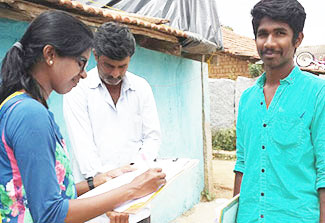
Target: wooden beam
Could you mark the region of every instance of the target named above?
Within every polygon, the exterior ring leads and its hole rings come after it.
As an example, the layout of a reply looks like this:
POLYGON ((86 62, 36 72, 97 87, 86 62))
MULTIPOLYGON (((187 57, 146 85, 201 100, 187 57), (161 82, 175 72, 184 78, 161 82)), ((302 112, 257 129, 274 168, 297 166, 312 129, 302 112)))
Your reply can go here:
POLYGON ((202 62, 202 56, 204 55, 198 54, 191 54, 184 52, 183 53, 182 51, 181 56, 188 59, 195 60, 201 62, 202 62))
POLYGON ((172 43, 161 40, 150 38, 147 36, 139 35, 135 34, 135 36, 137 44, 138 44, 143 47, 149 49, 162 52, 168 54, 174 55, 177 56, 181 56, 181 48, 180 44, 176 43, 172 44, 172 43))
POLYGON ((12 11, 12 15, 19 13, 20 13, 22 17, 26 19, 31 20, 36 17, 40 14, 46 10, 50 9, 49 8, 41 5, 29 2, 24 1, 0 0, 0 2, 1 2, 9 4, 9 6, 13 8, 9 9, 8 10, 8 11, 12 11))
MULTIPOLYGON (((181 56, 181 46, 177 37, 173 36, 154 30, 149 29, 144 27, 139 27, 135 25, 126 24, 134 35, 136 39, 138 44, 142 47, 152 50, 158 51, 169 54, 177 56, 181 56)), ((46 10, 50 9, 49 7, 29 2, 21 1, 14 1, 13 3, 9 0, 0 0, 2 2, 10 3, 10 8, 0 7, 0 17, 21 21, 30 21, 46 10)), ((96 17, 88 16, 70 12, 74 16, 82 21, 95 31, 102 23, 110 21, 109 19, 105 18, 96 17)))
MULTIPOLYGON (((29 21, 33 19, 29 16, 23 14, 19 11, 11 10, 9 10, 5 8, 3 8, 0 6, 0 16, 1 18, 5 18, 18 21, 29 21)), ((1 6, 2 3, 0 3, 1 6)))
MULTIPOLYGON (((127 24, 123 23, 128 26, 133 34, 137 35, 141 35, 160 40, 170 42, 175 44, 175 43, 179 44, 179 41, 177 37, 158 31, 151 29, 130 24, 127 24)), ((84 22, 88 25, 95 27, 99 27, 101 25, 106 22, 112 21, 114 21, 107 18, 102 17, 91 17, 74 13, 72 13, 73 15, 84 22)))
POLYGON ((127 24, 130 29, 131 29, 132 33, 140 35, 143 35, 148 36, 148 37, 157 39, 174 43, 178 43, 179 45, 179 41, 177 37, 166 34, 155 30, 150 29, 127 24))
MULTIPOLYGON (((0 7, 0 17, 22 21, 30 21, 46 10, 53 9, 53 8, 63 10, 68 12, 85 23, 95 31, 97 27, 108 21, 112 21, 112 19, 106 17, 90 15, 75 9, 70 9, 63 6, 57 5, 58 0, 49 0, 43 1, 47 3, 41 5, 34 2, 38 1, 13 0, 0 0, 0 4, 3 4, 7 7, 0 7)), ((138 44, 143 47, 149 49, 154 50, 173 55, 187 57, 185 58, 201 61, 201 55, 187 54, 189 53, 182 52, 182 48, 178 37, 154 29, 127 23, 123 23, 130 28, 131 32, 135 35, 138 44)))
MULTIPOLYGON (((4 2, 10 5, 16 13, 11 13, 14 19, 17 20, 17 16, 19 12, 23 14, 23 17, 28 20, 31 20, 36 17, 43 12, 50 9, 49 7, 42 5, 30 2, 19 0, 0 0, 0 2, 4 2)), ((166 41, 173 43, 177 43, 179 42, 177 37, 158 31, 149 28, 136 26, 131 24, 124 24, 129 27, 134 34, 142 35, 161 40, 166 41)), ((103 22, 113 21, 109 19, 102 17, 96 17, 87 15, 83 15, 75 12, 77 10, 67 10, 76 17, 84 22, 90 26, 96 27, 100 26, 103 22)), ((49 3, 57 0, 50 0, 49 3)))
POLYGON ((210 124, 209 119, 207 119, 207 114, 210 112, 205 110, 208 103, 205 101, 209 100, 208 95, 205 94, 206 90, 207 88, 208 90, 208 83, 206 79, 205 75, 208 74, 207 67, 205 64, 206 59, 204 55, 202 55, 201 60, 201 80, 202 102, 202 127, 203 141, 204 175, 204 180, 205 190, 213 197, 215 196, 212 179, 213 179, 212 152, 212 138, 210 124))

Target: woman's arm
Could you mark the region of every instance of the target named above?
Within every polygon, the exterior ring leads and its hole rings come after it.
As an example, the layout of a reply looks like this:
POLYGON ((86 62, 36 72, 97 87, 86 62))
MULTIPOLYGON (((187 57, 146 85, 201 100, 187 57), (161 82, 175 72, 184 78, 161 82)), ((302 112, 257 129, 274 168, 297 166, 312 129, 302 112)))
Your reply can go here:
POLYGON ((17 163, 23 184, 15 182, 14 186, 20 188, 24 187, 26 198, 22 190, 20 196, 28 202, 28 207, 34 222, 37 223, 64 222, 68 223, 73 222, 84 222, 109 211, 127 201, 144 196, 156 190, 162 185, 166 183, 165 176, 161 169, 152 169, 135 178, 131 183, 101 195, 90 198, 77 200, 69 200, 62 195, 62 191, 70 194, 66 197, 72 197, 74 192, 63 183, 62 177, 65 172, 62 166, 66 160, 56 159, 56 153, 63 149, 58 149, 57 139, 54 132, 53 124, 47 110, 41 105, 33 99, 26 99, 14 108, 8 119, 5 137, 8 144, 8 150, 13 152, 12 156, 17 163))
POLYGON ((69 200, 69 206, 68 213, 65 219, 65 223, 71 223, 84 222, 110 211, 127 201, 142 197, 157 190, 160 186, 166 184, 165 175, 160 168, 151 169, 139 176, 134 179, 130 184, 124 185, 118 188, 108 192, 89 198, 74 200, 69 200))

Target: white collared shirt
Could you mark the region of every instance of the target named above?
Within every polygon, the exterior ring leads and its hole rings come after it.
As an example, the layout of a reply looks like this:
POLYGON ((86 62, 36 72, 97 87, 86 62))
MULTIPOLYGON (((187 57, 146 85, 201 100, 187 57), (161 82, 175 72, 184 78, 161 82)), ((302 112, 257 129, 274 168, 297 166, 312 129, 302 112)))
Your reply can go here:
POLYGON ((77 162, 73 162, 73 170, 76 182, 78 182, 90 176, 126 165, 137 160, 140 154, 145 154, 146 159, 151 160, 155 159, 158 153, 160 142, 160 126, 154 98, 151 88, 146 80, 127 71, 123 79, 120 96, 115 106, 111 96, 99 77, 97 67, 96 67, 88 72, 88 77, 81 80, 77 87, 64 96, 63 105, 64 115, 71 144, 74 156, 77 162))

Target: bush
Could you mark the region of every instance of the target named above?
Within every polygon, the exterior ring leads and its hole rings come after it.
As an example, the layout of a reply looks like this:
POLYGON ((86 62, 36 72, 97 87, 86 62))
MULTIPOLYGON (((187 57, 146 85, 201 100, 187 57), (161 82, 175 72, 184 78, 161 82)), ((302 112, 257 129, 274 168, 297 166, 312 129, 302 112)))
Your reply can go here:
POLYGON ((235 127, 228 129, 224 129, 216 131, 212 136, 212 145, 214 150, 221 150, 234 151, 236 148, 236 131, 235 127))
POLYGON ((259 76, 264 72, 263 68, 261 64, 250 64, 248 65, 249 67, 249 72, 252 78, 258 77, 259 76))

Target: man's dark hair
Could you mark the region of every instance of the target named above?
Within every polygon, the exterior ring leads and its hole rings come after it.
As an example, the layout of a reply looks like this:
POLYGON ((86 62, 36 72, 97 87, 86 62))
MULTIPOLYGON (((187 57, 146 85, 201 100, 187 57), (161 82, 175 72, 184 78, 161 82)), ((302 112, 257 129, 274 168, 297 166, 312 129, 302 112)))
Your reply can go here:
POLYGON ((292 43, 295 44, 299 33, 303 31, 306 15, 305 11, 302 5, 296 0, 262 0, 257 3, 251 11, 251 15, 253 16, 252 23, 254 31, 255 39, 257 34, 257 30, 260 24, 260 22, 264 17, 268 17, 273 20, 283 22, 288 24, 293 31, 293 36, 292 43))
POLYGON ((105 23, 99 27, 95 34, 94 43, 94 48, 98 57, 102 55, 114 60, 122 60, 127 57, 133 55, 135 51, 135 40, 133 35, 127 26, 114 22, 105 23))

